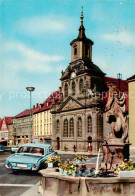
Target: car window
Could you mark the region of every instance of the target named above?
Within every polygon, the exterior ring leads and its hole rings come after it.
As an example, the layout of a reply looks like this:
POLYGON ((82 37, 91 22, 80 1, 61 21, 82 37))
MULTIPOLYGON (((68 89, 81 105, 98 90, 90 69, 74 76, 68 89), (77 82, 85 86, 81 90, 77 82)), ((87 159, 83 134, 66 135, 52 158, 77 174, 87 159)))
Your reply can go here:
POLYGON ((33 147, 23 146, 24 147, 20 147, 17 152, 18 153, 31 153, 44 155, 44 149, 42 148, 37 147, 33 147))
POLYGON ((31 154, 32 153, 34 153, 44 155, 44 149, 43 148, 33 147, 32 150, 31 154))

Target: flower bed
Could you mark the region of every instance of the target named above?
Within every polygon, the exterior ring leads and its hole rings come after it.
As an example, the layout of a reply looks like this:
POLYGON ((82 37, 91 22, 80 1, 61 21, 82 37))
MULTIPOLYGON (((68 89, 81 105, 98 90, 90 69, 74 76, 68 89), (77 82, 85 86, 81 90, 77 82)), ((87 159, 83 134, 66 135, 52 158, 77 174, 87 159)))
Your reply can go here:
POLYGON ((88 156, 84 155, 76 155, 77 156, 73 159, 77 162, 75 163, 79 163, 77 164, 81 163, 82 161, 86 161, 88 158, 88 156))
POLYGON ((127 160, 125 159, 123 163, 122 161, 122 164, 117 167, 115 171, 115 175, 119 175, 119 177, 135 177, 135 160, 133 163, 132 159, 127 160))
POLYGON ((48 163, 48 167, 58 167, 58 163, 60 163, 60 157, 58 156, 52 156, 54 155, 51 156, 46 159, 46 163, 48 163))
POLYGON ((58 165, 60 169, 60 175, 76 176, 75 175, 75 171, 76 173, 78 166, 79 168, 78 163, 77 165, 75 161, 68 161, 70 160, 66 161, 63 163, 59 163, 58 165))

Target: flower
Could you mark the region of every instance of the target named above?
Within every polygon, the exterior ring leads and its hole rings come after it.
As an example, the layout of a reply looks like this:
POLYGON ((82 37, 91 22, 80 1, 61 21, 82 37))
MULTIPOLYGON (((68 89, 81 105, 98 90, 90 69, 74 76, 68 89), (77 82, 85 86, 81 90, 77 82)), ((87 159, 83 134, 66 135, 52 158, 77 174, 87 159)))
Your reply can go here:
POLYGON ((82 155, 75 155, 77 156, 73 159, 76 161, 81 160, 79 161, 85 160, 85 162, 87 158, 88 160, 88 156, 82 155))
POLYGON ((78 164, 75 163, 75 162, 67 160, 68 161, 66 161, 63 163, 59 163, 58 166, 60 168, 67 171, 67 175, 69 175, 69 176, 73 174, 77 169, 79 167, 78 164))
POLYGON ((135 161, 133 162, 132 163, 132 159, 126 160, 128 159, 124 159, 124 162, 120 163, 122 164, 118 166, 115 171, 115 174, 118 175, 118 172, 121 171, 134 171, 135 169, 135 161))
POLYGON ((51 156, 47 158, 45 162, 47 163, 51 163, 60 162, 60 157, 59 156, 55 156, 51 155, 51 156))

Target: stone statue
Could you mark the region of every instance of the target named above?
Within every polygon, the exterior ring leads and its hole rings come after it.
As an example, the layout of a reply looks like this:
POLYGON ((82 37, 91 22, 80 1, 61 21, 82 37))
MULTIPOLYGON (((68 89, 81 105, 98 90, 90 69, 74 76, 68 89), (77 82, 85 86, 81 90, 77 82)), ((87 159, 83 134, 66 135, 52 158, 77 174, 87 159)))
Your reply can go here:
POLYGON ((124 93, 121 93, 117 87, 114 82, 108 82, 107 85, 109 89, 109 96, 108 101, 105 108, 106 114, 106 122, 110 124, 111 128, 111 132, 109 136, 109 138, 121 138, 124 143, 128 142, 128 127, 127 118, 125 114, 126 109, 125 108, 126 101, 124 93))

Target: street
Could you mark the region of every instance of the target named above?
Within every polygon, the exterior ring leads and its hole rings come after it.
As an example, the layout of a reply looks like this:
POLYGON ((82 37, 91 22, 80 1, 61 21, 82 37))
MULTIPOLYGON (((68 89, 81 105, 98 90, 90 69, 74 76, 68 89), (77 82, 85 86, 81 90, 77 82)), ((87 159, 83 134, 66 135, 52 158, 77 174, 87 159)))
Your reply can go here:
POLYGON ((12 170, 5 168, 4 162, 5 164, 5 160, 9 155, 10 157, 10 153, 8 152, 1 153, 0 151, 0 196, 19 196, 34 185, 40 180, 40 175, 38 173, 34 173, 26 171, 22 171, 17 175, 13 174, 12 170))

